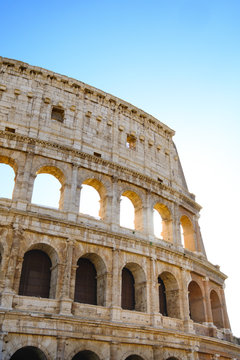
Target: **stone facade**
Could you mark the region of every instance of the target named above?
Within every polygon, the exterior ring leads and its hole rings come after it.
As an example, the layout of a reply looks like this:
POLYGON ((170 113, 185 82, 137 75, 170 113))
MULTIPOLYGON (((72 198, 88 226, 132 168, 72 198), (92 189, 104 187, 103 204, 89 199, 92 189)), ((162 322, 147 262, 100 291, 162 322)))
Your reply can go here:
POLYGON ((0 198, 0 250, 1 254, 0 275, 0 359, 45 359, 132 360, 181 359, 185 360, 222 359, 240 359, 240 346, 231 333, 224 296, 224 274, 207 260, 198 223, 200 207, 195 201, 195 197, 188 190, 176 148, 172 139, 174 131, 147 113, 118 98, 76 80, 21 62, 0 57, 0 162, 11 166, 16 174, 12 199, 0 198), (51 262, 51 277, 48 298, 19 294, 23 268, 24 255, 33 249, 46 254, 51 262), (58 210, 31 203, 34 182, 37 175, 44 173, 51 174, 61 182, 61 193, 58 210), (92 264, 96 272, 96 305, 74 301, 78 261, 83 258, 92 264), (80 194, 83 183, 95 188, 100 196, 100 219, 79 213, 80 194), (120 226, 120 195, 128 197, 135 208, 135 229, 128 229, 120 226), (122 298, 124 290, 122 275, 125 267, 134 280, 135 309, 122 308, 122 298), (156 238, 153 229, 153 209, 157 210, 162 220, 162 238, 156 238), (164 285, 167 314, 162 314, 160 306, 160 280, 164 285), (184 241, 181 241, 180 225, 182 225, 184 241))

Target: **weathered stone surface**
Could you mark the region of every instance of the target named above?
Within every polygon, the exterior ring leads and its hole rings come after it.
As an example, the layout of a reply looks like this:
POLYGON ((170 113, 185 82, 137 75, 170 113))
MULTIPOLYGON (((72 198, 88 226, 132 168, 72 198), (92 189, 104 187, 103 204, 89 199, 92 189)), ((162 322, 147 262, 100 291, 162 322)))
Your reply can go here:
POLYGON ((73 359, 76 354, 83 351, 81 359, 94 359, 128 360, 187 359, 227 359, 240 358, 240 348, 231 333, 225 304, 223 287, 226 276, 207 260, 198 223, 200 207, 188 191, 177 151, 172 139, 174 131, 147 113, 122 100, 74 79, 14 60, 0 58, 0 162, 10 165, 16 174, 12 199, 0 198, 0 322, 1 326, 0 359, 8 360, 21 348, 34 347, 39 359, 73 359), (51 261, 51 277, 49 298, 19 295, 19 287, 24 256, 29 250, 38 250, 47 254, 51 261), (41 173, 49 173, 56 177, 62 185, 58 210, 31 204, 33 187, 36 176, 41 173), (75 302, 76 271, 81 256, 92 263, 96 270, 96 305, 75 302), (79 213, 80 194, 82 183, 90 184, 99 192, 101 206, 99 219, 79 213), (135 294, 135 310, 126 310, 121 308, 122 270, 125 266, 134 278, 135 294), (120 198, 123 193, 131 200, 135 208, 135 231, 120 226, 120 198), (158 211, 162 219, 162 239, 155 237, 153 230, 153 208, 158 211), (159 276, 164 282, 167 314, 161 315, 159 305, 159 276), (180 223, 184 233, 184 245, 181 241, 180 223))

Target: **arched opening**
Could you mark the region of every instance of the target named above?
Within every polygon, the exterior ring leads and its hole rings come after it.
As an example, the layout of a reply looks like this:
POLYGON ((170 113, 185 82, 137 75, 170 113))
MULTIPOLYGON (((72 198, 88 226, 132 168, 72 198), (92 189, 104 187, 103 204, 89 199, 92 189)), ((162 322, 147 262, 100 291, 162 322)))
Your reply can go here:
POLYGON ((158 277, 159 291, 159 312, 163 315, 168 317, 167 308, 166 291, 164 283, 160 276, 158 277))
POLYGON ((31 203, 43 206, 60 209, 63 209, 64 178, 63 174, 58 168, 50 166, 44 166, 37 171, 37 176, 34 182, 32 197, 31 203))
POLYGON ((87 253, 79 259, 77 263, 78 267, 76 271, 75 291, 74 300, 76 302, 104 306, 106 305, 106 298, 107 276, 107 270, 106 266, 104 262, 100 256, 94 253, 87 253))
POLYGON ((202 292, 200 286, 195 281, 191 281, 188 287, 189 299, 189 310, 190 318, 194 321, 200 323, 206 322, 205 321, 205 315, 202 292))
POLYGON ((178 285, 176 278, 170 273, 166 271, 165 271, 158 277, 159 291, 159 311, 162 315, 167 316, 174 318, 180 318, 179 288, 178 285))
POLYGON ((217 291, 212 290, 210 294, 211 308, 212 312, 212 316, 214 325, 218 328, 224 328, 223 318, 222 313, 222 307, 217 293, 215 292, 217 291))
POLYGON ((73 360, 100 360, 100 359, 94 352, 87 350, 83 350, 85 351, 81 351, 75 355, 72 359, 73 360))
POLYGON ((138 264, 134 263, 128 263, 122 270, 122 284, 121 301, 121 305, 123 309, 140 311, 146 311, 147 307, 146 286, 146 277, 144 272, 142 268, 138 264))
POLYGON ((46 253, 40 250, 31 250, 25 253, 23 262, 21 275, 19 289, 19 295, 29 296, 33 296, 45 298, 49 298, 50 289, 51 273, 51 268, 52 264, 50 259, 46 253))
POLYGON ((124 267, 122 270, 122 292, 121 305, 123 309, 132 310, 136 309, 135 308, 135 283, 134 278, 131 272, 131 271, 124 267))
MULTIPOLYGON (((12 199, 13 192, 15 184, 15 173, 13 167, 5 163, 0 163, 0 197, 12 199)), ((1 156, 0 158, 1 160, 1 156)))
POLYGON ((135 192, 131 191, 124 191, 120 199, 120 226, 124 227, 141 231, 143 230, 142 213, 142 202, 140 198, 135 192))
POLYGON ((102 183, 99 180, 92 178, 84 180, 81 187, 80 201, 79 212, 99 219, 104 219, 106 216, 106 211, 107 201, 106 190, 102 183))
POLYGON ((162 228, 162 218, 158 211, 155 209, 153 209, 153 219, 154 233, 155 237, 162 239, 163 239, 162 228))
POLYGON ((83 184, 81 190, 80 205, 79 212, 83 214, 84 214, 100 219, 100 197, 98 191, 91 186, 89 185, 83 184))
POLYGON ((18 350, 11 356, 10 360, 47 360, 47 359, 44 353, 39 349, 35 347, 31 346, 27 346, 18 350))
POLYGON ((135 210, 132 202, 129 198, 125 196, 121 196, 120 201, 120 226, 131 229, 135 229, 135 223, 134 225, 135 215, 135 210))
POLYGON ((166 241, 172 242, 173 241, 172 234, 172 223, 171 214, 169 210, 166 205, 160 203, 156 203, 153 210, 154 235, 157 236, 155 237, 161 238, 166 241))
POLYGON ((97 273, 95 267, 91 261, 85 258, 80 258, 77 263, 78 267, 76 271, 75 293, 74 297, 74 301, 76 302, 88 304, 97 305, 97 273))
POLYGON ((196 250, 195 243, 194 234, 194 230, 193 225, 189 218, 185 215, 183 215, 180 220, 181 229, 181 233, 182 239, 184 243, 184 247, 189 250, 191 251, 195 251, 196 250))
POLYGON ((141 356, 137 355, 132 355, 128 356, 125 360, 144 360, 141 356))

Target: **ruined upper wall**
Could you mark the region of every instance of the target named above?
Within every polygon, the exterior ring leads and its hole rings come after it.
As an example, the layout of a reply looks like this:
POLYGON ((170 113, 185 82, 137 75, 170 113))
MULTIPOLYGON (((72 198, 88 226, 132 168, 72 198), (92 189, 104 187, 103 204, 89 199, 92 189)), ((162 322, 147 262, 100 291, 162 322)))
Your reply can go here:
POLYGON ((128 103, 111 95, 74 79, 37 67, 18 61, 4 58, 0 58, 0 130, 10 129, 18 134, 71 147, 76 150, 97 156, 148 176, 184 194, 193 200, 193 195, 189 194, 175 145, 172 140, 174 131, 150 115, 128 103), (52 110, 56 107, 63 115, 63 122, 52 118, 52 110), (133 146, 127 144, 127 139, 133 141, 133 146))

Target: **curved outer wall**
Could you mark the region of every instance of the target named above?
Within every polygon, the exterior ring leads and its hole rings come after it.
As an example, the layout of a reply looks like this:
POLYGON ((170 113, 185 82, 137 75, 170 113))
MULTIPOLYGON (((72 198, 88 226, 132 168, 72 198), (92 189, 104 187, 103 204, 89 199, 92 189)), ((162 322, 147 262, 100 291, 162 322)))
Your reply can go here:
POLYGON ((14 60, 0 58, 0 162, 11 166, 15 173, 15 184, 12 199, 0 198, 0 249, 1 253, 0 282, 0 314, 1 320, 0 359, 9 360, 17 350, 29 346, 39 349, 38 359, 73 359, 81 351, 86 351, 83 358, 124 360, 131 356, 131 360, 174 359, 240 359, 240 348, 230 329, 223 291, 225 275, 207 260, 198 223, 200 207, 188 190, 176 148, 172 139, 174 131, 150 115, 126 102, 76 80, 14 60), (19 290, 24 254, 30 250, 41 250, 51 259, 51 281, 49 298, 19 295, 19 290), (48 173, 53 175, 62 183, 59 210, 31 204, 34 181, 38 173, 48 173), (82 257, 92 263, 96 269, 97 305, 85 304, 74 300, 77 267, 82 257), (84 182, 92 186, 100 193, 100 219, 79 213, 81 187, 84 182), (124 267, 130 271, 135 281, 135 309, 122 309, 122 271, 124 267), (135 208, 135 230, 130 230, 119 226, 121 194, 128 196, 135 208), (159 212, 163 220, 163 235, 161 239, 153 235, 153 207, 159 212), (164 281, 168 315, 160 314, 159 293, 159 277, 164 281), (181 241, 180 222, 184 230, 184 246, 181 241), (60 117, 55 120, 54 111, 60 117))

